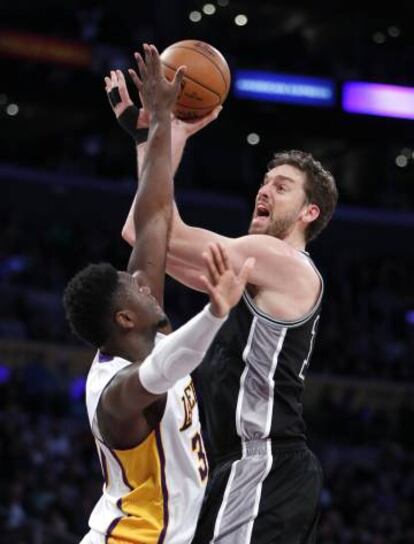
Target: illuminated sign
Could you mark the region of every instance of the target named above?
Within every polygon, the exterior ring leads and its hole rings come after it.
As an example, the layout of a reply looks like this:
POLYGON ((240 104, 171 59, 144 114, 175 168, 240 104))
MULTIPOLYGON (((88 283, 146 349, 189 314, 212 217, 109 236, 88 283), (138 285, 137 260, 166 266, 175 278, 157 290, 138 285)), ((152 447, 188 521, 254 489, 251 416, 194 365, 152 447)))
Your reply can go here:
POLYGON ((333 106, 335 103, 335 85, 332 80, 312 77, 275 73, 262 71, 239 70, 235 72, 234 85, 234 94, 236 97, 257 100, 316 106, 333 106))
POLYGON ((344 83, 342 97, 342 106, 345 112, 399 118, 414 119, 414 87, 408 87, 374 83, 358 82, 349 81, 344 83))

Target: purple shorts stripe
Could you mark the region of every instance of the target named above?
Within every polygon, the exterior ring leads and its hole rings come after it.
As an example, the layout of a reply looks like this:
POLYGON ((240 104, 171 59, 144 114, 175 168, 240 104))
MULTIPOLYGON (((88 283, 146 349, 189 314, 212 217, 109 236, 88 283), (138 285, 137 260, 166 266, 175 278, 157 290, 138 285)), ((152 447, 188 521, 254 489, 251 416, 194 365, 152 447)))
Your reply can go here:
POLYGON ((168 525, 169 520, 168 501, 168 490, 166 482, 165 465, 165 457, 159 424, 155 430, 156 440, 157 447, 159 455, 161 467, 161 480, 163 499, 163 528, 158 541, 158 544, 163 544, 165 537, 168 525))

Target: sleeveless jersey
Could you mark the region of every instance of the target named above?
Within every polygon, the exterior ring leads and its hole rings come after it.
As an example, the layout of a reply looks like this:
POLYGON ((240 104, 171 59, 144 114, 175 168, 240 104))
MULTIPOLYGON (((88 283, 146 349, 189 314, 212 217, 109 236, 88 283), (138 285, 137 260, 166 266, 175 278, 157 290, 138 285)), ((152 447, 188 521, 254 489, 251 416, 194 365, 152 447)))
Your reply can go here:
MULTIPOLYGON (((190 376, 181 379, 168 392, 164 414, 158 425, 142 443, 132 449, 116 450, 106 445, 98 428, 96 412, 100 396, 105 387, 118 371, 131 363, 125 359, 105 356, 98 352, 89 371, 86 387, 86 401, 89 420, 95 440, 105 482, 102 495, 90 516, 89 523, 91 530, 83 539, 83 543, 93 543, 124 544, 128 543, 151 544, 182 544, 191 542, 203 499, 208 472, 208 467, 201 434, 195 389, 190 376)), ((162 341, 162 335, 157 335, 157 341, 162 341)))
POLYGON ((305 375, 311 357, 320 315, 320 307, 323 291, 323 281, 316 269, 321 281, 320 294, 314 308, 306 315, 295 321, 279 321, 267 315, 256 307, 251 297, 246 292, 218 333, 205 356, 197 374, 197 383, 202 403, 205 427, 209 438, 211 459, 216 462, 225 457, 242 454, 248 441, 271 439, 273 443, 305 439, 306 428, 302 415, 302 397, 305 375))

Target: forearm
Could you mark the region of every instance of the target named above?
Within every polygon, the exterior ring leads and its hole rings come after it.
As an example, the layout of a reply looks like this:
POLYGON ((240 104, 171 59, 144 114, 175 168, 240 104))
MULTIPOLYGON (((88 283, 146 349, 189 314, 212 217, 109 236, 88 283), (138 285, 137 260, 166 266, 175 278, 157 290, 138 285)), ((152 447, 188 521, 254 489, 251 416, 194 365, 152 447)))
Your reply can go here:
POLYGON ((202 253, 207 250, 209 243, 221 243, 226 246, 230 239, 226 237, 205 229, 187 225, 182 219, 175 203, 173 204, 171 228, 168 247, 168 259, 183 263, 185 265, 198 270, 204 270, 205 266, 202 256, 202 253))
POLYGON ((160 112, 160 114, 153 116, 150 127, 148 139, 142 163, 140 181, 135 199, 134 198, 133 221, 135 231, 138 231, 141 225, 146 223, 150 216, 158 212, 165 207, 170 207, 173 196, 173 187, 171 165, 171 121, 168 112, 160 112))
MULTIPOLYGON (((175 174, 181 161, 186 142, 186 137, 179 131, 172 130, 171 137, 171 162, 172 178, 175 174)), ((132 246, 135 239, 135 231, 133 217, 133 213, 136 197, 135 197, 122 230, 122 237, 132 246)), ((136 146, 137 164, 137 173, 138 183, 142 173, 147 144, 146 142, 136 146)))
POLYGON ((200 278, 201 273, 200 269, 195 268, 169 255, 166 262, 166 271, 169 276, 183 285, 194 290, 202 292, 206 292, 206 286, 200 278))
POLYGON ((224 322, 226 318, 216 318, 211 312, 208 305, 206 308, 181 327, 160 342, 139 368, 139 380, 144 389, 154 395, 159 395, 169 390, 176 382, 190 373, 200 364, 213 339, 224 322))

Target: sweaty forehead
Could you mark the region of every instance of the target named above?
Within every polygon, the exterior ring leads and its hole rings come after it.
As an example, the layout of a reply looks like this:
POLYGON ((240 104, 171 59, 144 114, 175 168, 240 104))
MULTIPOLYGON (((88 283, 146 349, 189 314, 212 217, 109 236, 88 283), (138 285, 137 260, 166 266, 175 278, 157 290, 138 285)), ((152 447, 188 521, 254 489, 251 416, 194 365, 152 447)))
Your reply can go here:
POLYGON ((300 183, 304 181, 305 177, 305 173, 293 166, 288 164, 283 164, 270 169, 265 175, 266 181, 276 180, 278 178, 284 178, 293 182, 300 183))

